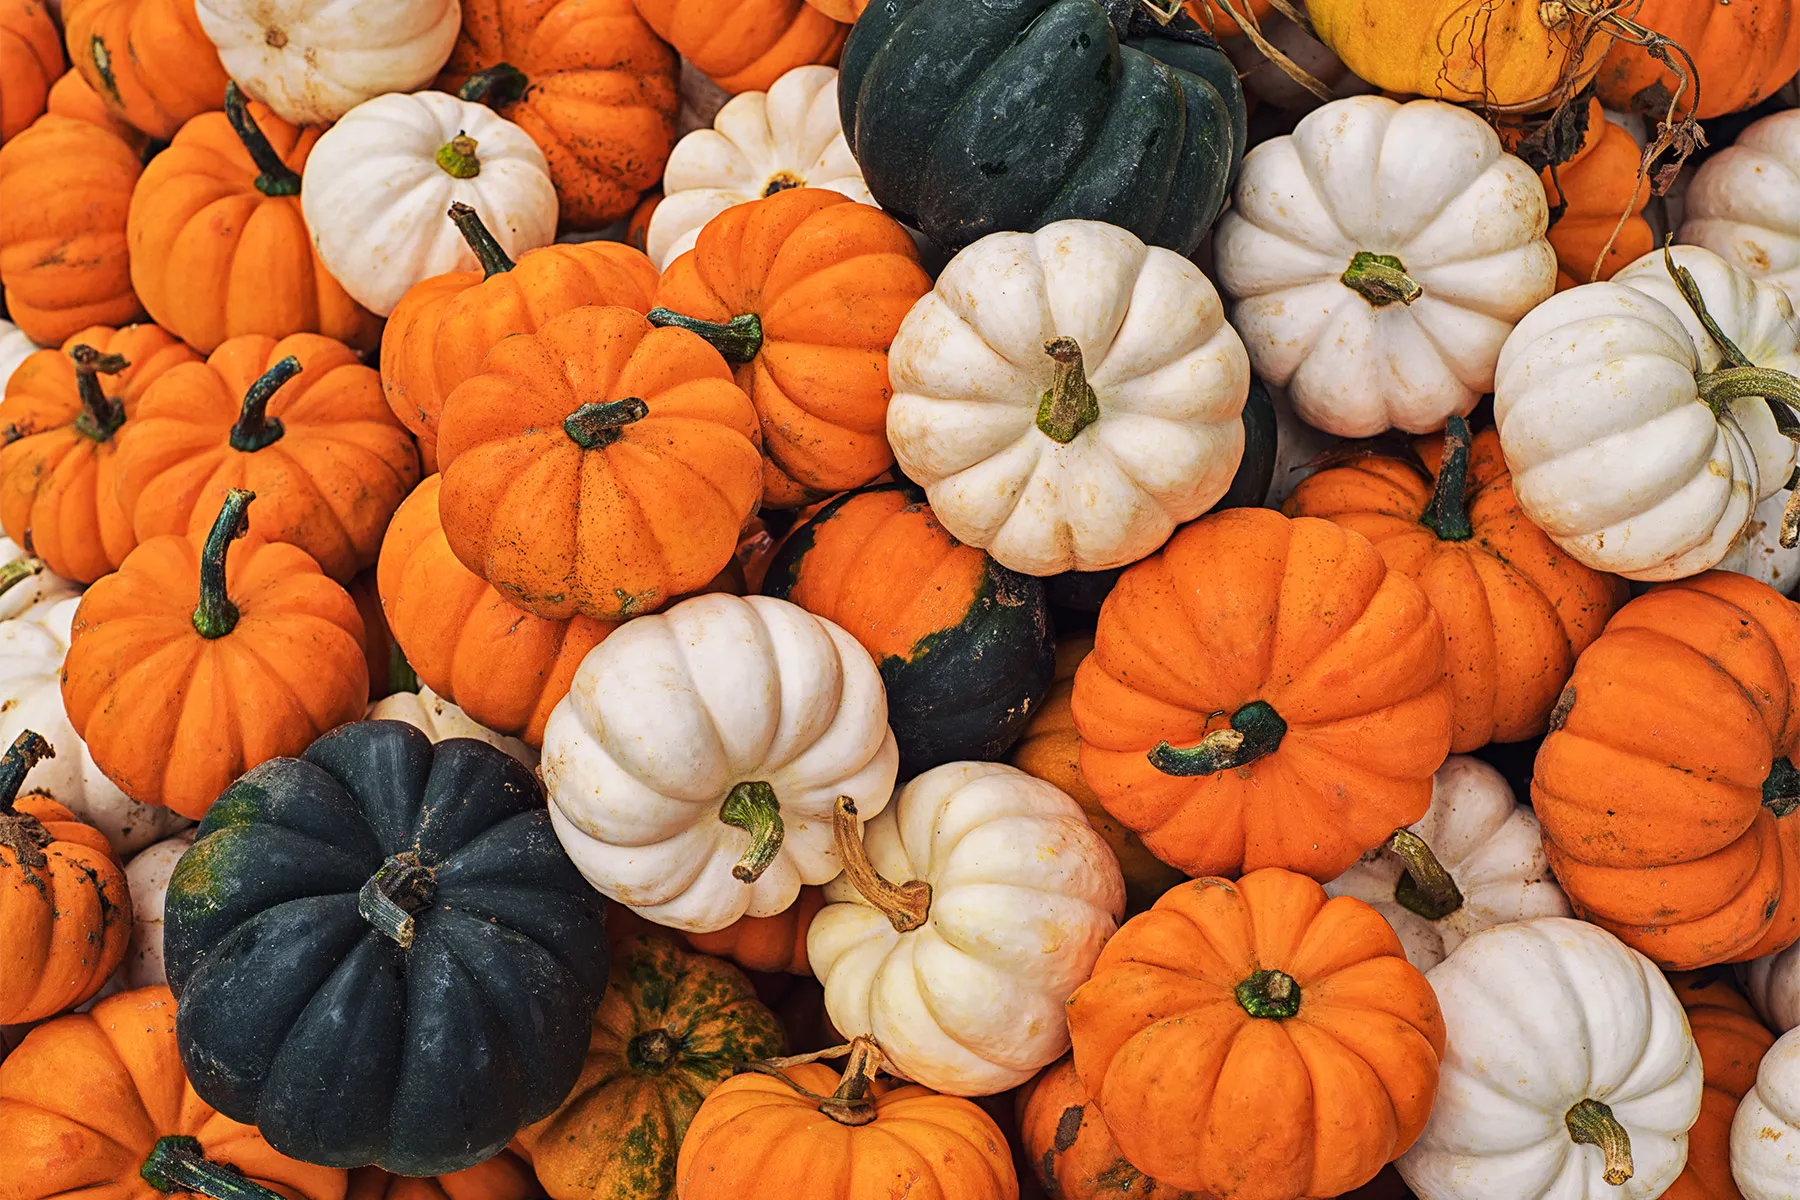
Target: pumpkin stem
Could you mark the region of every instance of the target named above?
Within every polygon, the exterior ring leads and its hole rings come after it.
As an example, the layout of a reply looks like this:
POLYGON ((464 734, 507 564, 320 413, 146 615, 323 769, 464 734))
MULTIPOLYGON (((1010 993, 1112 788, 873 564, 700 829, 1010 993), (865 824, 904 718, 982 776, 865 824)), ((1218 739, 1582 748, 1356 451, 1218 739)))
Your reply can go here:
POLYGON ((448 215, 481 265, 485 279, 512 270, 516 265, 481 220, 476 209, 458 200, 449 206, 448 215))
POLYGON ((1444 434, 1444 453, 1433 494, 1419 522, 1445 541, 1467 541, 1474 536, 1467 506, 1466 491, 1470 456, 1471 434, 1467 420, 1459 415, 1448 419, 1444 434))
POLYGON ((782 846, 785 830, 778 799, 772 787, 763 781, 746 781, 733 787, 722 804, 719 816, 723 823, 746 831, 750 836, 750 844, 732 870, 733 877, 746 884, 755 883, 775 860, 782 846))
POLYGON ((1454 879, 1425 841, 1408 829, 1402 828, 1394 832, 1386 847, 1406 864, 1406 870, 1396 883, 1395 898, 1402 906, 1429 921, 1440 920, 1461 908, 1464 899, 1454 879))
POLYGON ((1778 819, 1793 815, 1800 806, 1800 771, 1790 758, 1782 757, 1774 760, 1762 788, 1762 803, 1778 819))
POLYGON ((55 752, 46 739, 34 731, 28 729, 22 731, 0 759, 0 816, 11 816, 19 790, 30 770, 40 761, 54 757, 55 752))
POLYGON ((833 1094, 819 1105, 820 1112, 837 1123, 854 1127, 868 1124, 876 1120, 876 1111, 870 1089, 882 1060, 882 1054, 875 1042, 868 1037, 858 1037, 853 1040, 842 1074, 840 1084, 833 1094))
POLYGON ((281 1194, 248 1179, 238 1167, 209 1160, 200 1141, 190 1136, 170 1135, 158 1139, 138 1173, 152 1187, 165 1194, 188 1193, 216 1200, 286 1200, 281 1194))
POLYGON ((408 851, 390 856, 360 890, 358 900, 358 914, 404 949, 412 947, 415 936, 414 913, 430 904, 436 893, 436 884, 432 870, 421 863, 416 853, 408 851))
POLYGON ((1086 379, 1081 349, 1074 338, 1060 335, 1045 342, 1044 350, 1054 363, 1052 384, 1042 397, 1037 411, 1036 425, 1043 434, 1062 445, 1070 443, 1087 427, 1100 418, 1098 397, 1086 379))
POLYGON ((1266 1019, 1286 1019, 1297 1015, 1301 1005, 1301 991, 1296 981, 1290 976, 1278 970, 1257 970, 1236 987, 1235 996, 1238 1002, 1252 1017, 1266 1019))
POLYGON ((635 1035, 626 1045, 626 1062, 636 1072, 651 1074, 661 1074, 679 1055, 680 1044, 677 1038, 666 1029, 658 1028, 635 1035))
POLYGON ((751 362, 760 350, 764 339, 760 317, 753 313, 742 314, 725 323, 714 323, 687 316, 666 308, 655 307, 646 314, 647 320, 655 327, 674 326, 696 334, 706 340, 731 364, 737 365, 751 362))
POLYGON ((1604 1179, 1609 1185, 1620 1186, 1633 1177, 1634 1168, 1628 1131, 1618 1122, 1609 1106, 1597 1100, 1585 1099, 1568 1109, 1564 1121, 1574 1143, 1598 1146, 1603 1153, 1605 1166, 1604 1179))
POLYGON ((284 425, 279 419, 267 416, 267 407, 276 390, 302 371, 298 358, 290 354, 265 371, 247 390, 238 420, 231 428, 229 442, 232 449, 245 452, 255 452, 272 444, 284 435, 284 425))
POLYGON ((458 90, 457 97, 465 101, 482 104, 497 110, 515 103, 522 98, 529 85, 529 79, 523 71, 509 63, 502 62, 473 74, 458 90))
POLYGON ((590 402, 582 405, 565 419, 563 426, 567 435, 583 450, 605 449, 623 436, 623 427, 643 419, 649 415, 648 405, 641 398, 627 397, 617 401, 604 403, 590 402))
POLYGON ((1408 275, 1402 261, 1395 256, 1375 254, 1365 251, 1357 251, 1339 280, 1347 287, 1361 294, 1372 307, 1380 308, 1397 301, 1409 306, 1424 294, 1423 288, 1408 275))
POLYGON ((85 344, 78 344, 68 351, 75 367, 77 391, 82 410, 73 423, 76 431, 96 442, 105 443, 125 421, 123 400, 105 395, 97 375, 102 374, 117 374, 132 365, 121 355, 105 354, 85 344))
POLYGON ((1729 367, 1748 367, 1754 364, 1723 331, 1712 316, 1692 272, 1674 262, 1669 243, 1665 242, 1664 250, 1665 266, 1687 304, 1708 334, 1719 348, 1729 367))
POLYGON ((46 566, 40 559, 27 555, 12 560, 0 567, 0 595, 3 595, 16 585, 42 572, 46 566))
POLYGON ((1163 774, 1180 777, 1202 776, 1247 766, 1277 749, 1289 727, 1272 706, 1259 699, 1243 706, 1232 715, 1229 728, 1208 733, 1195 747, 1177 748, 1164 739, 1147 756, 1152 765, 1163 774))
POLYGON ((863 842, 855 803, 850 797, 840 795, 834 805, 833 822, 834 840, 847 877, 863 899, 887 917, 895 931, 903 934, 921 928, 929 917, 932 892, 929 882, 917 879, 898 886, 883 878, 872 865, 863 842))
POLYGON ((226 593, 226 561, 230 543, 248 532, 247 508, 256 495, 244 489, 230 489, 204 543, 200 556, 198 602, 192 620, 195 630, 208 639, 216 639, 230 634, 239 620, 239 611, 226 593))
POLYGON ((436 152, 435 161, 440 168, 454 178, 467 180, 479 176, 481 167, 478 155, 478 141, 460 132, 436 152))
POLYGON ((260 173, 255 181, 256 188, 266 196, 275 197, 294 196, 300 194, 302 177, 285 164, 248 112, 246 99, 234 80, 227 87, 225 97, 225 112, 232 127, 260 173))

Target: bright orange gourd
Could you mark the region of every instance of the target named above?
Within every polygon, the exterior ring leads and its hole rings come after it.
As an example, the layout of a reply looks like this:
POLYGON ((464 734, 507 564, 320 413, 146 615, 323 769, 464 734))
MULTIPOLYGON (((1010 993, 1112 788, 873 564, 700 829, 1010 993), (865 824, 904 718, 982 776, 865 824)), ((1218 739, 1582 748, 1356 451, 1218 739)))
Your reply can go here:
POLYGON ((794 67, 810 64, 835 65, 850 27, 805 0, 636 0, 637 9, 654 31, 720 87, 731 93, 767 89, 776 79, 794 67))
POLYGON ((149 138, 111 112, 78 71, 69 69, 50 87, 46 111, 102 127, 121 139, 141 158, 148 148, 149 138))
POLYGON ((352 1169, 345 1200, 530 1200, 540 1194, 530 1165, 511 1152, 503 1151, 498 1155, 473 1167, 447 1175, 430 1178, 396 1176, 374 1166, 352 1169))
POLYGON ((170 139, 190 117, 221 107, 228 79, 215 48, 198 23, 194 0, 64 0, 62 13, 66 46, 72 63, 111 110, 134 127, 155 138, 170 139))
POLYGON ((812 919, 825 904, 822 887, 802 887, 794 906, 770 918, 746 916, 723 929, 709 933, 683 933, 683 937, 696 951, 725 958, 748 970, 811 976, 806 947, 807 935, 812 919))
POLYGON ((1656 589, 1625 606, 1579 660, 1536 760, 1531 795, 1554 871, 1577 912, 1667 968, 1687 969, 1774 953, 1800 937, 1800 773, 1793 760, 1800 747, 1800 607, 1764 584, 1734 573, 1712 572, 1656 589))
POLYGON ((0 144, 18 134, 46 110, 49 90, 65 66, 58 28, 43 0, 0 0, 0 144))
POLYGON ((1209 516, 1180 529, 1161 552, 1127 570, 1101 608, 1094 650, 1077 671, 1072 701, 1083 775, 1108 812, 1139 833, 1154 855, 1189 874, 1229 873, 1279 865, 1327 881, 1429 808, 1432 776, 1449 752, 1453 709, 1441 623, 1420 586, 1388 566, 1362 535, 1316 518, 1289 519, 1265 509, 1239 509, 1209 516))
POLYGON ((1662 1196, 1662 1200, 1743 1200, 1732 1178, 1730 1163, 1730 1129, 1742 1097, 1755 1086, 1759 1062, 1776 1039, 1760 1022, 1749 1002, 1730 979, 1715 971, 1673 975, 1669 979, 1684 1007, 1700 1055, 1705 1085, 1699 1119, 1688 1131, 1688 1157, 1683 1172, 1662 1196))
POLYGON ((1169 891, 1151 911, 1129 920, 1104 949, 1092 975, 1067 1004, 1076 1071, 1126 1158, 1164 1184, 1209 1192, 1221 1200, 1287 1200, 1338 1195, 1367 1182, 1419 1137, 1435 1098, 1446 1029, 1435 995, 1423 975, 1406 960, 1397 935, 1373 908, 1351 897, 1327 898, 1318 883, 1286 870, 1253 870, 1237 882, 1203 878, 1169 891))
MULTIPOLYGON (((1643 213, 1651 197, 1650 180, 1640 176, 1641 150, 1628 132, 1606 119, 1598 99, 1589 99, 1580 143, 1569 160, 1543 169, 1540 174, 1554 217, 1547 236, 1558 256, 1558 291, 1599 279, 1606 280, 1653 248, 1655 238, 1643 213)), ((1516 152, 1525 133, 1522 126, 1505 124, 1499 128, 1507 148, 1516 152)))
MULTIPOLYGON (((1705 119, 1750 107, 1770 95, 1800 71, 1800 6, 1793 0, 1700 0, 1638 0, 1621 14, 1680 45, 1691 58, 1699 76, 1698 105, 1692 115, 1705 119)), ((1663 115, 1678 84, 1676 75, 1642 48, 1620 40, 1607 55, 1598 74, 1599 101, 1616 110, 1663 115)), ((1687 114, 1694 101, 1691 91, 1683 97, 1677 112, 1687 114)))
POLYGON ((1015 1100, 1018 1135, 1024 1155, 1047 1194, 1061 1200, 1115 1200, 1122 1196, 1138 1200, 1208 1200, 1204 1196, 1152 1180, 1122 1156, 1099 1111, 1081 1085, 1071 1056, 1065 1055, 1017 1091, 1015 1100))
POLYGON ((669 264, 658 287, 652 321, 681 324, 707 336, 737 367, 738 381, 757 407, 767 459, 763 498, 772 507, 797 507, 874 479, 894 462, 885 434, 885 414, 891 394, 886 353, 903 317, 931 285, 909 234, 890 216, 831 191, 799 187, 729 209, 706 224, 694 249, 669 264))

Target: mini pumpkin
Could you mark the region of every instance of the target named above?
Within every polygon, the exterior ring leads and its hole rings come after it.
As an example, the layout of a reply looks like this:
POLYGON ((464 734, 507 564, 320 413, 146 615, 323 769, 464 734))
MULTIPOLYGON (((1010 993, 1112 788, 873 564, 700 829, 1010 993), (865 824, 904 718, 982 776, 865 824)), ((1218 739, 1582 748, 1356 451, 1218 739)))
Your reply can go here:
POLYGON ((1754 960, 1738 968, 1746 990, 1754 1006, 1770 1028, 1780 1033, 1800 1026, 1800 940, 1786 949, 1754 960))
POLYGON ((62 0, 62 19, 70 60, 111 111, 152 138, 169 139, 192 117, 219 107, 229 78, 196 15, 196 0, 62 0))
POLYGON ((1617 40, 1602 62, 1597 78, 1598 99, 1615 110, 1643 112, 1660 118, 1680 92, 1678 112, 1706 119, 1745 109, 1771 95, 1800 70, 1800 6, 1793 0, 1763 0, 1753 4, 1693 4, 1683 0, 1641 0, 1626 13, 1631 21, 1681 48, 1681 53, 1662 51, 1691 75, 1685 86, 1674 70, 1634 40, 1617 40))
POLYGON ((1745 1200, 1786 1200, 1793 1192, 1793 1181, 1800 1176, 1800 1084, 1800 1032, 1789 1031, 1760 1059, 1754 1086, 1744 1097, 1731 1126, 1731 1165, 1733 1178, 1745 1200))
POLYGON ((472 1167, 445 1175, 426 1178, 393 1175, 377 1167, 362 1167, 351 1171, 345 1200, 534 1200, 541 1194, 530 1164, 512 1151, 503 1152, 472 1167))
MULTIPOLYGON (((1591 99, 1586 107, 1574 110, 1581 122, 1579 141, 1568 160, 1542 167, 1540 176, 1553 217, 1547 236, 1558 258, 1557 287, 1559 291, 1598 279, 1603 281, 1654 248, 1655 237, 1643 213, 1651 197, 1651 181, 1641 174, 1641 149, 1628 131, 1607 119, 1598 99, 1591 99)), ((1518 139, 1512 129, 1502 126, 1502 138, 1515 153, 1529 153, 1513 144, 1518 139)))
POLYGON ((1782 288, 1793 303, 1800 306, 1800 108, 1768 115, 1741 132, 1733 142, 1706 160, 1694 174, 1685 193, 1685 217, 1678 234, 1679 242, 1705 247, 1751 275, 1782 288))
POLYGON ((808 0, 637 0, 637 9, 659 36, 728 93, 767 89, 789 69, 808 64, 835 64, 849 27, 808 0))
POLYGON ((723 929, 708 933, 687 933, 682 936, 697 951, 728 959, 746 970, 812 977, 807 951, 807 937, 812 922, 825 903, 824 892, 817 886, 802 887, 794 904, 780 913, 766 917, 745 916, 723 929))
POLYGON ((127 955, 119 969, 119 978, 125 989, 167 985, 163 945, 165 902, 169 881, 181 857, 194 842, 194 830, 190 827, 133 855, 124 868, 133 904, 133 926, 127 955))
POLYGON ((1681 1174, 1662 1196, 1662 1200, 1743 1200, 1732 1178, 1730 1155, 1731 1125, 1741 1100, 1755 1086, 1757 1065, 1776 1040, 1760 1022, 1746 998, 1727 979, 1712 971, 1673 975, 1669 981, 1685 1011, 1702 1064, 1704 1088, 1699 1118, 1689 1130, 1686 1163, 1681 1174))
POLYGON ((5 0, 0 5, 0 77, 6 85, 0 98, 0 144, 19 134, 45 111, 49 90, 65 67, 61 38, 50 8, 41 0, 5 0))
POLYGON ((1062 1200, 1109 1200, 1120 1195, 1146 1200, 1206 1200, 1200 1194, 1166 1185, 1147 1176, 1122 1156, 1099 1110, 1083 1088, 1071 1056, 1066 1055, 1014 1093, 1019 1146, 1047 1195, 1062 1200))

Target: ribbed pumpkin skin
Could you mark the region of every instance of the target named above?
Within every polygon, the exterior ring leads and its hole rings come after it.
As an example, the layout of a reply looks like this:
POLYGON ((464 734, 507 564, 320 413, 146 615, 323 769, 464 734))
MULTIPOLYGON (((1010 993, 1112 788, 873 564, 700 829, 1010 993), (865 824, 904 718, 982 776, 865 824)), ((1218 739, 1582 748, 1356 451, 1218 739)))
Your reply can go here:
POLYGON ((554 1114, 520 1133, 518 1141, 552 1200, 633 1200, 674 1195, 676 1158, 690 1121, 705 1097, 745 1062, 781 1054, 784 1040, 780 1024, 738 969, 717 959, 683 951, 661 936, 648 935, 615 945, 613 976, 595 1017, 580 1080, 554 1114))
POLYGON ((487 1161, 459 1172, 428 1178, 396 1176, 376 1167, 363 1167, 351 1171, 345 1200, 530 1200, 540 1194, 531 1166, 512 1152, 504 1151, 487 1161))
MULTIPOLYGON (((1706 119, 1750 107, 1772 94, 1800 70, 1800 7, 1792 0, 1737 0, 1731 3, 1684 0, 1641 0, 1622 15, 1672 40, 1688 52, 1699 75, 1699 105, 1694 115, 1706 119)), ((1638 46, 1616 41, 1598 72, 1599 101, 1614 110, 1662 114, 1678 84, 1675 74, 1638 46)), ((1693 102, 1691 85, 1678 110, 1685 114, 1693 102)))
POLYGON ((5 84, 0 97, 0 144, 14 137, 45 111, 49 90, 64 68, 63 52, 58 28, 43 0, 0 0, 0 80, 5 84))
POLYGON ((1553 212, 1561 210, 1546 235, 1557 253, 1559 267, 1557 285, 1559 291, 1592 281, 1599 263, 1598 279, 1606 280, 1654 248, 1654 235, 1643 213, 1650 199, 1650 181, 1639 177, 1641 151, 1628 132, 1606 120, 1599 100, 1590 100, 1585 136, 1575 157, 1540 174, 1553 212), (1620 217, 1630 214, 1621 227, 1620 217))
POLYGON ((1122 1196, 1138 1200, 1208 1200, 1200 1194, 1167 1186, 1143 1174, 1122 1156, 1101 1115, 1083 1088, 1070 1056, 1064 1056, 1018 1090, 1016 1100, 1019 1145, 1046 1193, 1058 1200, 1115 1200, 1122 1196))
POLYGON ((155 138, 170 139, 187 119, 221 107, 228 79, 215 48, 198 23, 194 0, 63 0, 64 35, 71 62, 111 110, 134 127, 155 138))
POLYGON ((727 92, 765 90, 790 69, 807 64, 835 65, 849 28, 806 0, 637 0, 637 9, 655 32, 727 92))
POLYGON ((49 89, 47 112, 97 125, 112 133, 126 143, 133 153, 141 157, 148 148, 150 138, 110 111, 78 71, 70 68, 49 89))
POLYGON ((1681 1175, 1662 1196, 1662 1200, 1742 1200, 1730 1170, 1730 1129, 1742 1097, 1755 1086, 1759 1062, 1776 1039, 1761 1023, 1746 998, 1727 977, 1710 971, 1673 975, 1669 979, 1685 1009, 1701 1059, 1705 1083, 1699 1119, 1688 1133, 1688 1160, 1681 1175))
POLYGON ((900 747, 902 776, 910 776, 950 761, 999 759, 1019 737, 1049 687, 1054 670, 1054 652, 1043 583, 1000 566, 986 553, 957 541, 936 521, 922 490, 909 483, 875 484, 834 499, 783 543, 765 577, 763 593, 790 601, 847 629, 874 657, 886 686, 890 723, 900 747))
POLYGON ((806 941, 812 919, 824 905, 823 888, 803 885, 794 906, 773 917, 743 917, 724 929, 709 933, 681 933, 692 948, 703 953, 726 958, 747 970, 769 973, 783 973, 811 977, 806 941))
POLYGON ((1531 792, 1553 869, 1577 912, 1667 968, 1684 969, 1748 959, 1781 950, 1800 936, 1800 811, 1763 792, 1774 761, 1800 752, 1800 607, 1765 585, 1735 573, 1712 572, 1656 589, 1625 606, 1579 660, 1559 708, 1567 716, 1545 739, 1536 759, 1531 792))

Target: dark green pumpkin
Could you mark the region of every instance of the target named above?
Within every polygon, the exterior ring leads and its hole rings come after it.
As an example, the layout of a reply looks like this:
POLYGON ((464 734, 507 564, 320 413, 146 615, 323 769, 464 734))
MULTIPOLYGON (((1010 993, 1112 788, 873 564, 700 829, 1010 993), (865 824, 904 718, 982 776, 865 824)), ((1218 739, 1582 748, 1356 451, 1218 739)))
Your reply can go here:
POLYGON ((899 746, 903 778, 950 761, 1000 759, 1018 738, 1053 680, 1055 661, 1043 583, 999 565, 986 553, 957 541, 937 521, 919 487, 904 482, 872 485, 839 496, 789 536, 770 564, 762 590, 839 624, 872 653, 886 685, 890 724, 899 746))
POLYGON ((551 828, 539 785, 526 767, 495 747, 465 738, 434 744, 415 727, 391 720, 347 724, 315 741, 302 758, 271 759, 245 774, 216 800, 171 878, 166 901, 164 943, 169 982, 178 1000, 177 1043, 196 1092, 225 1115, 257 1125, 275 1148, 300 1160, 346 1168, 373 1163, 402 1175, 446 1175, 493 1156, 523 1127, 553 1111, 580 1076, 591 1020, 607 982, 608 954, 601 900, 569 862, 551 828))
POLYGON ((1224 207, 1247 141, 1245 103, 1235 70, 1218 45, 1183 15, 1165 28, 1136 0, 879 0, 864 11, 847 40, 840 67, 839 110, 849 145, 878 204, 952 251, 995 231, 1031 231, 1057 219, 1087 218, 1123 226, 1147 242, 1191 255, 1224 207))

